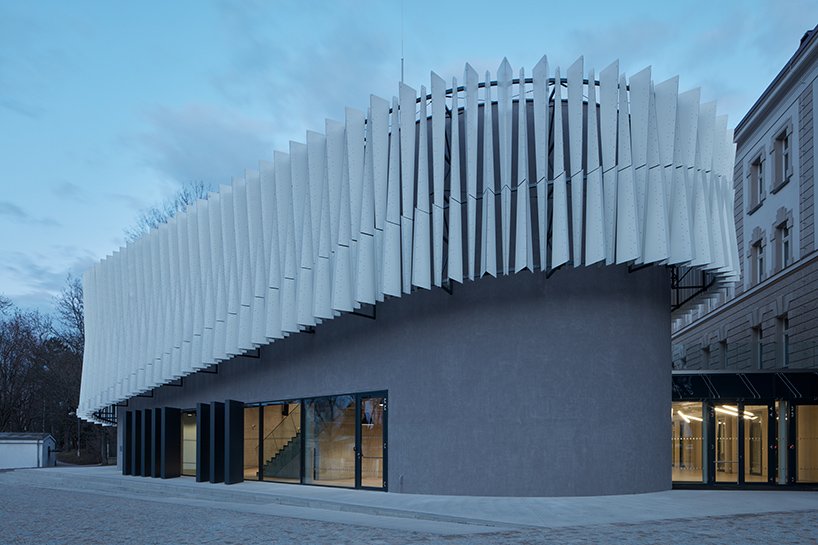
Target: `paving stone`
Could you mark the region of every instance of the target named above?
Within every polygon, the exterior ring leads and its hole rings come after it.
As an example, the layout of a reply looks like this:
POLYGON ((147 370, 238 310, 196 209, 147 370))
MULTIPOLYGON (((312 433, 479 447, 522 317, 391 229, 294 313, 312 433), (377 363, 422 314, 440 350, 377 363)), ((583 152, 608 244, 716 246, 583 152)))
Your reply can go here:
POLYGON ((153 480, 137 481, 157 484, 155 494, 143 486, 135 496, 131 487, 123 486, 120 493, 107 489, 88 488, 68 490, 64 482, 43 480, 37 472, 13 472, 0 474, 0 544, 129 544, 351 544, 435 544, 458 545, 595 544, 673 545, 692 544, 818 544, 818 509, 789 512, 772 512, 622 523, 589 524, 555 528, 481 527, 471 523, 447 523, 325 510, 254 501, 249 503, 204 500, 177 497, 153 480), (377 527, 383 521, 404 526, 400 529, 377 527), (292 512, 299 516, 277 516, 275 512, 292 512), (335 520, 309 520, 310 516, 320 519, 329 516, 335 520))

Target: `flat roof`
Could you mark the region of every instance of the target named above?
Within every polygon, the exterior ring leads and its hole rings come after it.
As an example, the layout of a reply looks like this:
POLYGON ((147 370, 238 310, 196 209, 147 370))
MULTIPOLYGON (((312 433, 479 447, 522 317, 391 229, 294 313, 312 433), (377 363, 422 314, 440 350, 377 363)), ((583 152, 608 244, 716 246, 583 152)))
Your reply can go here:
POLYGON ((0 441, 7 440, 13 440, 17 441, 22 440, 42 440, 48 437, 52 437, 50 433, 27 432, 0 432, 0 441))

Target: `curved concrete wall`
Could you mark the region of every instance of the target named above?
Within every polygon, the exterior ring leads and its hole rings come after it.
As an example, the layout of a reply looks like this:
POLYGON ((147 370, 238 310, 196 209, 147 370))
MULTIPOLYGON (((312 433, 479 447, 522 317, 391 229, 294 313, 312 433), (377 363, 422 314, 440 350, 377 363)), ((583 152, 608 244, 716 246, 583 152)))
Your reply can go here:
POLYGON ((403 300, 390 300, 378 305, 376 321, 348 314, 319 327, 314 335, 299 335, 261 348, 261 359, 239 357, 218 366, 219 373, 187 376, 183 388, 164 386, 155 391, 155 398, 131 399, 131 408, 158 406, 194 407, 196 402, 231 399, 253 402, 376 390, 389 390, 388 489, 395 492, 447 494, 545 496, 638 493, 671 488, 669 449, 670 368, 669 285, 666 268, 653 266, 630 274, 624 266, 560 270, 547 280, 541 273, 492 278, 456 287, 451 295, 442 290, 423 291, 403 300))

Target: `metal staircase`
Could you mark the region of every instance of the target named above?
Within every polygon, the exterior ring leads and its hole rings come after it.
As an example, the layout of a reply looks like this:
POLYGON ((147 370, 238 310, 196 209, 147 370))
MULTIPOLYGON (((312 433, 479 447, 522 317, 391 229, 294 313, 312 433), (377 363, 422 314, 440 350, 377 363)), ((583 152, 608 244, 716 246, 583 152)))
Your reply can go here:
POLYGON ((264 478, 300 479, 301 429, 301 407, 299 403, 271 432, 264 437, 263 442, 264 453, 263 457, 265 461, 262 466, 261 473, 264 478))

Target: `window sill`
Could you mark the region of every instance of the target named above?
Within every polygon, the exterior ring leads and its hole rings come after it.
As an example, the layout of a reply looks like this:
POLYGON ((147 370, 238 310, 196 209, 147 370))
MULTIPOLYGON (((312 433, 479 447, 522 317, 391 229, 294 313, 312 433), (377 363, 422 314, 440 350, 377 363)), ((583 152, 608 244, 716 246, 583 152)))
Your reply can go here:
POLYGON ((785 186, 787 185, 790 180, 791 176, 790 176, 785 179, 771 188, 771 193, 774 194, 776 193, 785 186))
POLYGON ((747 215, 751 215, 763 205, 764 199, 761 199, 760 201, 754 204, 752 204, 748 210, 747 215))

